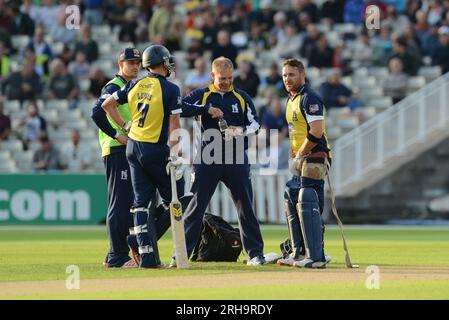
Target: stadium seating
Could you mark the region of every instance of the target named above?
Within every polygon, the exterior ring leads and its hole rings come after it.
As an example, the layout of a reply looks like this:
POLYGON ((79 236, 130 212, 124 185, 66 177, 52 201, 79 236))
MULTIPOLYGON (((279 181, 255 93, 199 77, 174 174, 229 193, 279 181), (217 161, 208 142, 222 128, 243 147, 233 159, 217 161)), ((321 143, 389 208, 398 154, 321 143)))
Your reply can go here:
MULTIPOLYGON (((361 108, 352 111, 347 107, 328 110, 327 130, 329 139, 333 141, 370 118, 392 106, 392 99, 383 95, 382 83, 384 78, 389 74, 386 66, 360 67, 360 61, 352 60, 351 65, 356 67, 351 74, 345 73, 341 80, 343 84, 357 92, 363 104, 361 108)), ((47 121, 47 130, 50 138, 57 146, 70 138, 70 129, 74 128, 80 130, 83 143, 88 143, 93 153, 98 154, 92 166, 93 170, 103 170, 97 138, 98 130, 90 118, 92 108, 96 100, 88 99, 90 80, 84 79, 78 82, 81 93, 76 109, 69 109, 69 103, 65 100, 37 100, 41 114, 47 121)), ((99 59, 93 63, 99 67, 111 78, 117 70, 116 61, 118 52, 124 48, 134 44, 118 41, 119 27, 111 28, 106 24, 99 26, 92 26, 92 38, 97 41, 99 49, 99 59)), ((0 143, 0 171, 10 171, 31 169, 31 152, 37 148, 38 144, 32 144, 29 151, 23 153, 22 144, 17 134, 11 134, 9 140, 0 143)), ((359 33, 362 27, 350 23, 332 24, 318 23, 317 28, 325 34, 329 44, 333 47, 338 44, 345 44, 345 54, 352 57, 356 44, 355 36, 359 33)), ((240 54, 251 58, 261 79, 268 75, 270 63, 280 63, 280 59, 275 50, 267 50, 257 53, 251 49, 241 49, 240 54)), ((418 90, 441 75, 441 68, 429 65, 429 57, 423 57, 424 65, 419 70, 418 75, 409 78, 407 94, 418 90)), ((316 89, 336 70, 331 68, 320 69, 312 67, 307 67, 307 60, 300 57, 306 66, 306 72, 312 88, 316 89)), ((189 66, 186 62, 187 51, 174 51, 177 67, 175 83, 182 85, 189 71, 189 66)), ((25 107, 18 101, 10 100, 5 102, 5 113, 11 117, 13 125, 13 133, 17 133, 14 126, 26 113, 25 107)), ((11 40, 13 46, 21 52, 29 42, 29 37, 22 35, 12 35, 11 40)), ((54 55, 58 55, 63 49, 63 43, 54 41, 48 33, 45 38, 53 50, 54 55)), ((264 88, 259 88, 259 95, 253 100, 257 109, 265 105, 264 88)), ((22 58, 19 53, 11 57, 11 65, 14 70, 18 70, 22 58)), ((141 51, 148 46, 150 42, 143 42, 136 45, 141 51)), ((285 9, 289 7, 286 2, 279 6, 285 9)), ((243 37, 234 35, 235 40, 243 37)), ((209 58, 210 53, 206 52, 205 57, 209 58)), ((325 1, 317 1, 318 5, 325 1)))

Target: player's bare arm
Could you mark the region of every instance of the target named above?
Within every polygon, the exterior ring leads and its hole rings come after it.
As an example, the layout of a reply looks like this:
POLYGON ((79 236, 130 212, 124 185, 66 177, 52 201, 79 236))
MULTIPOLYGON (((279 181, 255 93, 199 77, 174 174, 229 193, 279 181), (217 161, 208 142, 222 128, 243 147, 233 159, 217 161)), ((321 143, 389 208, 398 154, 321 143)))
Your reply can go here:
POLYGON ((126 132, 127 131, 125 127, 127 125, 126 123, 121 117, 117 109, 118 103, 113 97, 114 96, 109 96, 102 104, 101 106, 110 117, 116 123, 122 128, 124 128, 126 132))
MULTIPOLYGON (((173 114, 175 115, 170 115, 169 132, 169 137, 172 137, 172 133, 176 130, 181 128, 180 121, 180 115, 178 114, 173 114)), ((177 156, 179 151, 179 142, 180 141, 176 140, 169 139, 170 153, 171 156, 177 156)))
POLYGON ((322 120, 318 120, 310 123, 309 124, 310 128, 308 138, 306 139, 304 141, 300 148, 299 148, 296 156, 299 157, 303 156, 309 153, 317 144, 317 143, 310 140, 309 138, 320 140, 323 134, 322 124, 323 122, 322 120))

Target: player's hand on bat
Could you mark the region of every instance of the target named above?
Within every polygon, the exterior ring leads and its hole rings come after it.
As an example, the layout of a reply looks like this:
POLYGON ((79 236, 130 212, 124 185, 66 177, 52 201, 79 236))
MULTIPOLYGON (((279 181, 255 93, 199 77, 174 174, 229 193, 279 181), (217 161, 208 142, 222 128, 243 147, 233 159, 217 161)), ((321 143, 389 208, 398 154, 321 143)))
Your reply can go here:
POLYGON ((213 118, 221 118, 223 117, 223 113, 219 108, 213 107, 209 107, 208 112, 209 115, 213 118))
POLYGON ((166 168, 167 174, 171 173, 170 172, 170 168, 173 167, 177 170, 181 167, 182 167, 184 163, 184 159, 182 157, 174 156, 170 156, 167 163, 166 168))
POLYGON ((124 135, 117 135, 115 139, 122 144, 126 144, 128 140, 128 137, 124 135))

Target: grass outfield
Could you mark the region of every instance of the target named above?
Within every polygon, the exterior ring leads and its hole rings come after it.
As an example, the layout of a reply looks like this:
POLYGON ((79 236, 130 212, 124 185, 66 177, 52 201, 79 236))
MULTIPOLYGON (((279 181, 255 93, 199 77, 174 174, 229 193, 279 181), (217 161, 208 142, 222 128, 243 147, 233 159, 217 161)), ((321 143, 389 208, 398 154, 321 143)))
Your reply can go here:
MULTIPOLYGON (((101 228, 80 229, 74 228, 28 228, 0 227, 0 299, 202 299, 449 299, 449 228, 378 228, 347 228, 345 233, 353 263, 360 265, 360 269, 346 269, 344 265, 344 254, 338 229, 330 228, 326 231, 326 252, 334 258, 326 270, 307 270, 269 265, 258 267, 249 267, 242 264, 243 254, 238 263, 191 263, 190 270, 163 269, 159 270, 115 269, 106 269, 100 266, 108 245, 105 231, 101 228), (65 286, 67 275, 65 268, 70 265, 77 265, 80 269, 80 290, 67 290, 65 286), (369 275, 365 273, 366 267, 374 264, 380 268, 380 289, 368 290, 365 284, 369 275)), ((286 231, 281 227, 262 227, 265 244, 265 252, 279 252, 279 243, 285 239, 286 231)), ((171 254, 171 235, 169 231, 159 243, 162 261, 168 262, 171 254)))

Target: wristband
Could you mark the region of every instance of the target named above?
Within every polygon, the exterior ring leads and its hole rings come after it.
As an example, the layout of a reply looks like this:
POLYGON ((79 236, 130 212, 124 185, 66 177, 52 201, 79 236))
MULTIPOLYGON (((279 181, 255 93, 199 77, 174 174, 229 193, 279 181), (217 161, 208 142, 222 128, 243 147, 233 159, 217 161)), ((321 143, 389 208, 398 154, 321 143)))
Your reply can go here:
POLYGON ((313 135, 309 132, 307 135, 307 139, 312 142, 318 144, 320 142, 321 138, 318 138, 313 135))

